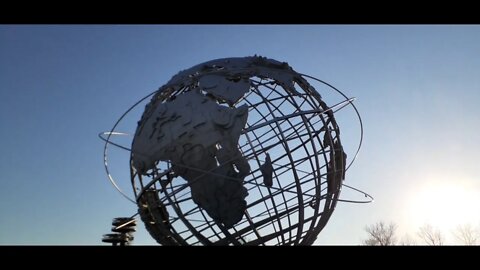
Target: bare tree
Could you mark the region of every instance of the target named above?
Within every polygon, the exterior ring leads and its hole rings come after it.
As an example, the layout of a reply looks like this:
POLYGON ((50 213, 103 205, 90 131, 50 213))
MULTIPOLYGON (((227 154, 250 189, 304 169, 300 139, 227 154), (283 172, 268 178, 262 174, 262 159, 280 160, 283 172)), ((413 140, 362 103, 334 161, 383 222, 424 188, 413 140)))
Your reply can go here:
POLYGON ((413 245, 417 245, 416 244, 415 238, 414 240, 408 233, 406 234, 402 237, 402 238, 399 243, 399 245, 409 246, 413 245))
POLYGON ((437 229, 435 229, 429 224, 424 224, 420 229, 418 233, 418 235, 427 245, 436 246, 443 245, 444 241, 444 237, 441 232, 437 229))
POLYGON ((389 246, 395 244, 395 234, 396 226, 393 222, 387 225, 382 221, 369 226, 366 226, 365 229, 369 236, 369 238, 363 241, 363 245, 382 246, 389 246))
POLYGON ((471 226, 471 224, 466 224, 464 225, 459 225, 453 233, 453 235, 465 245, 476 245, 476 244, 480 237, 480 233, 471 226))

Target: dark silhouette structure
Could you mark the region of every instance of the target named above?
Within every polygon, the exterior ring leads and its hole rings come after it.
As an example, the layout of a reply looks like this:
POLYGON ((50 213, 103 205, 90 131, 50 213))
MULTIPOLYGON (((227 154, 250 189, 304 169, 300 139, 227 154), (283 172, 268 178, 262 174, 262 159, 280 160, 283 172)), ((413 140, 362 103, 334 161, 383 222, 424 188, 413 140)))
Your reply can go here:
POLYGON ((102 242, 110 243, 114 246, 123 246, 130 245, 131 241, 134 239, 133 234, 136 230, 135 228, 136 224, 136 220, 134 218, 126 217, 119 217, 113 219, 112 223, 112 227, 111 231, 114 233, 110 234, 105 234, 103 237, 102 242))

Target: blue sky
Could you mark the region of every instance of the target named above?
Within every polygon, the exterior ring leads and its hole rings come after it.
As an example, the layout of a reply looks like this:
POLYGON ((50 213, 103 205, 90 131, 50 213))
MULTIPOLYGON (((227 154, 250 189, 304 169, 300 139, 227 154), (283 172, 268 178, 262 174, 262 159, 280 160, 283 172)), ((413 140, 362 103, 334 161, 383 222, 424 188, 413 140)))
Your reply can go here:
MULTIPOLYGON (((138 100, 165 83, 179 71, 208 60, 226 57, 260 55, 287 62, 296 70, 324 80, 339 88, 348 96, 354 96, 364 123, 364 145, 356 162, 347 173, 345 183, 366 191, 376 197, 373 204, 339 204, 326 227, 319 236, 317 244, 358 245, 365 237, 364 226, 381 220, 397 222, 400 237, 405 233, 414 234, 420 225, 429 222, 447 232, 457 224, 470 223, 480 226, 480 176, 478 172, 480 113, 480 26, 460 25, 224 25, 48 25, 28 26, 2 25, 0 29, 0 143, 2 151, 0 158, 0 244, 22 244, 99 245, 102 234, 109 232, 112 217, 132 215, 136 210, 136 206, 124 199, 108 182, 102 162, 103 142, 96 136, 99 132, 109 130, 121 114, 138 100)), ((125 191, 131 195, 128 176, 128 153, 111 149, 112 171, 125 191)), ((353 115, 345 111, 342 140, 354 142, 358 137, 353 115)), ((139 223, 134 244, 156 244, 139 223)), ((128 132, 133 130, 143 108, 139 109, 120 128, 128 132)), ((345 191, 343 198, 355 198, 360 195, 345 191)), ((122 143, 129 145, 127 137, 122 143)))

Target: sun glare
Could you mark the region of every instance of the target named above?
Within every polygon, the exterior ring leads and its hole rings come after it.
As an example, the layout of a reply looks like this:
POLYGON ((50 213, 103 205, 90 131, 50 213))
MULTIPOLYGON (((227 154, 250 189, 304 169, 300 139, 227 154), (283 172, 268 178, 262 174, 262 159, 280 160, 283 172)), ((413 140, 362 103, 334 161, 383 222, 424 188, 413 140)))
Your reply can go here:
POLYGON ((417 190, 416 194, 411 198, 410 202, 408 215, 410 220, 409 223, 417 228, 425 224, 429 224, 443 231, 447 231, 452 230, 459 225, 469 223, 476 224, 479 220, 478 214, 480 211, 480 191, 464 186, 459 180, 455 182, 438 182, 436 185, 431 183, 417 190))

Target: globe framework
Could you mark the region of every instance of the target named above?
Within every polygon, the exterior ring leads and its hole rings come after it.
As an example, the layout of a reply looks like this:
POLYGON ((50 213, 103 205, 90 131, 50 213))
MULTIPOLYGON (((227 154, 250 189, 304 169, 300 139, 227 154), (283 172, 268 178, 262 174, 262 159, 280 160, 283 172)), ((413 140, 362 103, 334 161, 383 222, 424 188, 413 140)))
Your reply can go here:
POLYGON ((307 79, 311 77, 295 72, 287 63, 257 56, 238 58, 228 58, 209 61, 180 72, 158 90, 146 107, 136 131, 131 150, 131 182, 138 206, 140 216, 151 236, 161 245, 312 245, 327 223, 335 208, 345 175, 347 157, 342 146, 339 127, 335 119, 332 107, 328 106, 307 79))

